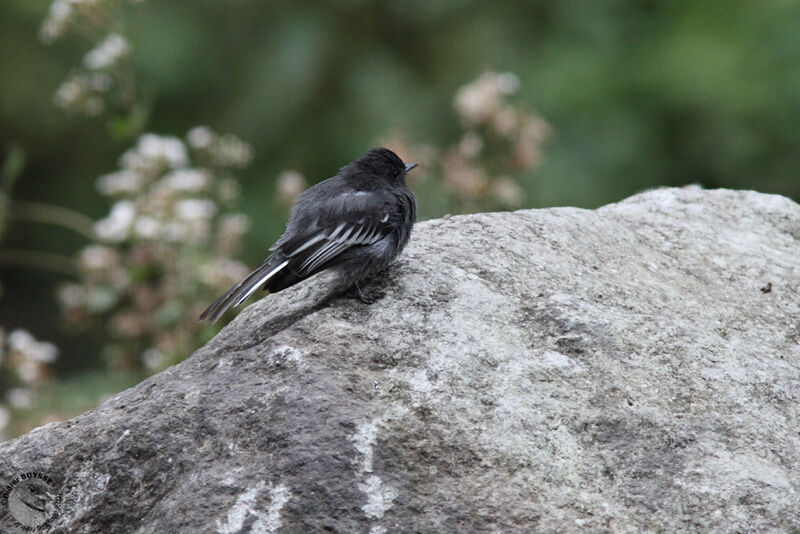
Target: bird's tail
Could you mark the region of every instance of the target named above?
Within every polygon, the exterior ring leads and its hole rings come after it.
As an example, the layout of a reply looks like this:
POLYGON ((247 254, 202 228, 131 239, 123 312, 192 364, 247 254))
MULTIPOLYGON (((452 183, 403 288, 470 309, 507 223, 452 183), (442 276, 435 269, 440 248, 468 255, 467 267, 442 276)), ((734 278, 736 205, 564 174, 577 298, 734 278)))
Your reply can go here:
POLYGON ((211 323, 216 322, 225 312, 229 308, 233 306, 237 306, 245 300, 260 286, 266 283, 276 274, 285 268, 289 264, 288 260, 277 263, 270 258, 259 267, 234 286, 229 289, 211 304, 199 317, 200 320, 207 320, 211 323))

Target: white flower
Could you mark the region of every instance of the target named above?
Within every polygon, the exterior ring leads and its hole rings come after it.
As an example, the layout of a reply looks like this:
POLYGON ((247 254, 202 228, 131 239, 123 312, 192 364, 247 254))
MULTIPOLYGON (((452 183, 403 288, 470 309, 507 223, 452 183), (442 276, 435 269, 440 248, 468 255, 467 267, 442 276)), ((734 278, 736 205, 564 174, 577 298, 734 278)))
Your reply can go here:
POLYGON ((23 352, 33 345, 36 341, 34 337, 28 332, 22 329, 16 329, 9 334, 8 343, 10 350, 23 352))
POLYGON ((89 116, 95 116, 103 113, 106 108, 105 100, 97 93, 103 93, 109 90, 113 84, 113 79, 106 73, 102 72, 76 73, 61 84, 54 95, 54 102, 57 106, 77 111, 89 116))
POLYGON ((217 228, 215 239, 215 249, 218 254, 225 255, 234 255, 238 249, 241 241, 241 237, 247 232, 250 226, 250 219, 245 215, 240 213, 224 214, 218 219, 217 228))
POLYGON ((175 214, 181 219, 189 221, 196 220, 208 219, 214 216, 217 210, 217 206, 213 201, 205 199, 186 199, 178 201, 175 205, 175 214))
POLYGON ((94 48, 84 55, 83 62, 86 67, 91 70, 103 69, 112 66, 128 54, 130 50, 130 46, 127 40, 122 36, 118 34, 110 34, 94 48))
POLYGON ((237 239, 247 232, 250 227, 250 220, 247 215, 240 213, 235 213, 222 216, 219 218, 218 233, 232 240, 237 239))
POLYGON ((86 270, 93 271, 97 271, 107 269, 118 263, 119 259, 118 253, 112 248, 100 245, 91 245, 84 248, 80 253, 79 260, 81 267, 86 270))
POLYGON ((469 132, 464 135, 459 143, 458 148, 461 154, 468 159, 473 159, 479 155, 483 147, 483 140, 481 136, 475 132, 469 132))
POLYGON ((190 243, 196 244, 201 243, 206 243, 211 232, 211 225, 207 219, 195 219, 191 221, 173 221, 164 225, 164 230, 163 235, 166 240, 172 243, 178 243, 182 245, 190 243))
POLYGON ((154 134, 143 134, 139 140, 137 149, 140 154, 146 158, 166 160, 171 168, 178 168, 185 167, 188 163, 188 156, 184 145, 182 141, 176 137, 158 136, 154 134))
POLYGON ((494 82, 497 87, 498 91, 504 94, 514 94, 519 88, 520 84, 519 79, 516 74, 509 72, 494 74, 494 82))
POLYGON ((514 132, 518 127, 520 120, 520 113, 518 110, 511 107, 504 107, 496 112, 492 118, 491 123, 493 128, 500 136, 507 137, 511 137, 514 132))
POLYGON ((44 378, 43 366, 39 363, 31 360, 22 360, 16 368, 17 374, 21 381, 27 384, 34 384, 43 380, 44 378))
POLYGON ((189 192, 194 193, 202 191, 208 188, 211 182, 211 177, 207 171, 203 169, 179 169, 169 173, 162 178, 161 185, 173 191, 180 192, 189 192))
POLYGON ((58 88, 54 97, 54 101, 57 106, 65 108, 72 106, 82 99, 85 94, 85 87, 81 84, 77 78, 73 77, 63 82, 58 88))
POLYGON ((94 226, 94 231, 98 238, 104 241, 115 243, 121 242, 129 237, 132 225, 136 215, 136 211, 134 205, 131 201, 119 201, 112 206, 111 211, 107 217, 96 222, 94 226))
POLYGON ((102 2, 104 0, 55 0, 50 6, 48 14, 44 21, 40 31, 40 37, 44 42, 49 43, 63 36, 68 25, 79 10, 102 2))
POLYGON ((153 348, 145 350, 141 357, 144 364, 148 369, 152 371, 161 369, 166 361, 166 357, 160 350, 153 348))
POLYGON ((542 145, 550 135, 551 131, 549 124, 538 116, 532 115, 527 117, 525 123, 520 129, 517 141, 514 148, 514 153, 517 165, 523 169, 529 169, 534 167, 540 162, 542 145))
POLYGON ((207 285, 213 287, 229 287, 231 284, 243 279, 251 271, 248 267, 240 262, 227 257, 218 257, 200 267, 199 273, 201 280, 207 285))
POLYGON ((212 152, 213 158, 217 165, 225 167, 233 167, 244 168, 252 161, 253 155, 253 150, 251 145, 233 135, 229 135, 219 138, 212 152))
POLYGON ((485 122, 500 107, 500 100, 503 95, 514 93, 519 87, 519 79, 512 73, 504 73, 486 72, 476 80, 460 88, 455 95, 454 104, 461 117, 469 124, 479 124, 485 122))
POLYGON ((163 165, 174 169, 188 166, 188 157, 185 146, 181 140, 175 137, 166 137, 148 133, 141 136, 136 147, 125 152, 121 159, 121 164, 124 168, 146 172, 151 172, 163 170, 163 165))
POLYGON ((86 296, 86 292, 84 286, 77 284, 64 284, 58 288, 57 293, 58 299, 64 308, 73 309, 78 308, 84 304, 86 296))
POLYGON ((20 353, 26 360, 42 363, 50 363, 56 360, 58 350, 52 343, 38 341, 28 332, 22 329, 18 329, 11 332, 8 337, 8 342, 10 350, 20 353))
POLYGON ((281 202, 285 204, 291 204, 303 191, 306 187, 306 181, 304 177, 300 172, 293 170, 284 170, 278 177, 277 182, 278 196, 281 202))
POLYGON ((190 146, 195 149, 204 149, 209 147, 217 138, 216 134, 207 126, 197 126, 190 130, 187 135, 187 139, 190 146))
POLYGON ((18 409, 30 408, 33 404, 34 397, 32 389, 19 387, 17 388, 13 388, 9 390, 6 396, 8 402, 11 407, 18 409))
POLYGON ((220 199, 223 203, 228 204, 236 200, 240 194, 240 187, 237 181, 232 178, 228 178, 219 181, 218 184, 217 191, 220 199))
POLYGON ((138 192, 142 186, 142 178, 140 174, 130 170, 121 170, 100 177, 97 182, 97 189, 104 195, 109 196, 113 196, 121 194, 133 194, 138 192))
POLYGON ((524 202, 524 192, 520 186, 509 177, 500 177, 492 183, 492 192, 499 202, 510 207, 518 207, 524 202))
POLYGON ((176 243, 189 241, 191 232, 187 224, 181 222, 171 221, 164 224, 162 235, 167 241, 176 243))
POLYGON ((73 8, 69 0, 55 0, 50 6, 48 14, 44 21, 40 31, 40 36, 44 42, 49 43, 60 37, 64 34, 67 25, 73 14, 73 8))
POLYGON ((210 236, 211 226, 208 219, 194 219, 193 220, 177 221, 172 221, 165 224, 163 230, 162 235, 166 241, 183 244, 191 243, 196 244, 206 242, 210 236))
POLYGON ((137 237, 148 239, 155 239, 160 235, 162 228, 161 223, 153 217, 145 216, 141 216, 136 219, 134 226, 134 232, 137 237))

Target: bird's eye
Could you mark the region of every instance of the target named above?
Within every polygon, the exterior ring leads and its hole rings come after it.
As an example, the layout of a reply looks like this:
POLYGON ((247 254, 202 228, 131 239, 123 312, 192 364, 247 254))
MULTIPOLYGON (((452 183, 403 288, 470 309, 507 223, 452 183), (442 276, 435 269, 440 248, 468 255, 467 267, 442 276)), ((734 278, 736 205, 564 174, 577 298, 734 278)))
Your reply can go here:
POLYGON ((33 494, 37 493, 36 492, 36 488, 35 488, 31 486, 30 488, 29 486, 29 492, 33 494))

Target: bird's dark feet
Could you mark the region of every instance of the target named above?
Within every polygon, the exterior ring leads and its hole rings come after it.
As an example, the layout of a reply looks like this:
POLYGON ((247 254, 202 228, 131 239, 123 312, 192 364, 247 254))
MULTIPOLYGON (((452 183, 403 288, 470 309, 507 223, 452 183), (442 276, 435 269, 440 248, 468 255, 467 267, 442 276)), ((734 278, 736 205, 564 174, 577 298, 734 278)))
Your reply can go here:
POLYGON ((357 298, 362 302, 366 304, 371 304, 375 302, 385 295, 379 291, 375 291, 367 293, 361 289, 358 283, 352 286, 347 292, 346 295, 351 298, 357 298))

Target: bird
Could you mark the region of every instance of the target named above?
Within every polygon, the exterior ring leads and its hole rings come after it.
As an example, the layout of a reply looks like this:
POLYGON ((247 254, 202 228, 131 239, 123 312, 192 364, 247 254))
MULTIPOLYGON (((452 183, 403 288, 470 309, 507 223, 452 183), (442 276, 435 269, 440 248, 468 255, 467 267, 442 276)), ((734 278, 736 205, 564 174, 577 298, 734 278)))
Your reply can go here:
POLYGON ((416 216, 416 198, 405 182, 406 173, 417 167, 418 163, 405 163, 392 151, 382 146, 370 150, 360 158, 341 168, 336 175, 309 188, 300 194, 292 208, 284 234, 268 249, 271 253, 260 266, 220 296, 200 315, 200 319, 214 324, 230 307, 238 306, 260 287, 269 294, 288 288, 322 271, 334 268, 339 271, 344 286, 366 304, 376 299, 364 293, 359 284, 367 278, 381 271, 398 256, 408 242, 416 216))

